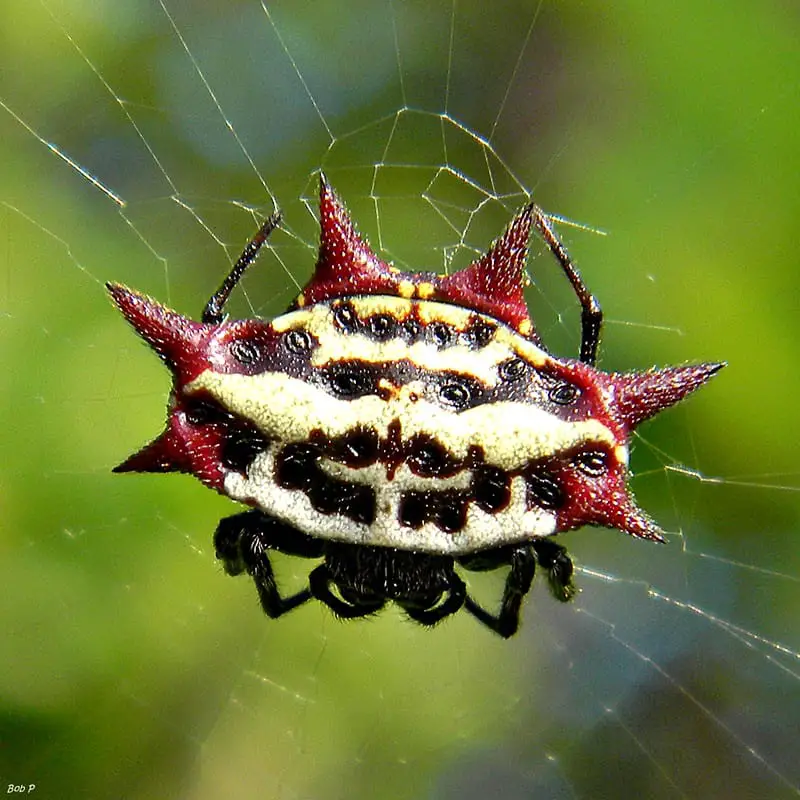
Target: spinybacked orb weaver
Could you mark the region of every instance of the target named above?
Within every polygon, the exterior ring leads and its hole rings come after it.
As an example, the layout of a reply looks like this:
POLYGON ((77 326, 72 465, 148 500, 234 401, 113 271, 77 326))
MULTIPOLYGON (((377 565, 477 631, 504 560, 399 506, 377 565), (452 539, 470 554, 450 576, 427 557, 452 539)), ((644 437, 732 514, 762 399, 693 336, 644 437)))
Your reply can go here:
POLYGON ((526 205, 486 254, 464 269, 448 275, 402 272, 381 261, 357 233, 343 205, 322 176, 320 196, 321 243, 314 275, 287 312, 273 319, 227 320, 223 311, 231 293, 281 218, 277 212, 264 223, 206 306, 199 324, 118 283, 107 285, 113 299, 128 321, 169 367, 174 377, 164 433, 114 469, 118 472, 186 472, 252 510, 222 520, 215 534, 216 553, 230 575, 247 572, 254 580, 265 614, 276 618, 315 597, 343 618, 364 617, 394 600, 414 620, 429 627, 462 608, 504 638, 514 634, 537 564, 546 572, 553 595, 564 602, 575 594, 572 560, 552 536, 585 525, 611 526, 639 538, 664 541, 658 527, 637 507, 627 488, 630 434, 637 425, 697 389, 724 365, 708 363, 625 374, 605 373, 595 368, 603 315, 546 216, 535 204, 526 205), (523 275, 531 226, 542 237, 569 280, 582 308, 580 358, 555 359, 542 345, 523 297, 523 275), (509 567, 498 614, 487 611, 470 596, 455 567, 478 571, 509 567), (322 560, 309 574, 308 587, 290 596, 280 594, 268 555, 271 550, 322 560))

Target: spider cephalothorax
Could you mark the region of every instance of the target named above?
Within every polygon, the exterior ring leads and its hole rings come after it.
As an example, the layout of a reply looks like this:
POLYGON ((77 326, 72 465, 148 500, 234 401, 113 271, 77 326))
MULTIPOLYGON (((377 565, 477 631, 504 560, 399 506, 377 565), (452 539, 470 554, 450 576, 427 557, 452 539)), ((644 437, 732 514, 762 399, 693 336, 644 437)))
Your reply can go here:
POLYGON ((277 213, 263 224, 197 323, 117 283, 108 287, 121 312, 171 369, 174 377, 165 432, 115 470, 147 472, 183 471, 254 510, 221 521, 215 538, 217 554, 231 575, 246 571, 254 578, 265 612, 275 617, 315 596, 343 617, 366 616, 392 599, 420 623, 431 625, 462 607, 505 637, 517 630, 521 602, 530 587, 536 563, 546 569, 553 592, 562 601, 573 596, 572 564, 564 548, 548 537, 586 524, 613 527, 639 538, 662 540, 658 527, 635 504, 627 488, 629 436, 637 424, 675 403, 704 383, 723 365, 711 363, 624 374, 608 374, 594 368, 602 315, 544 214, 532 203, 523 209, 485 255, 465 269, 449 275, 401 272, 381 261, 356 232, 345 209, 323 177, 320 204, 321 242, 315 273, 287 313, 272 319, 227 320, 222 313, 229 294, 279 221, 277 213), (572 284, 582 306, 581 360, 554 358, 543 347, 524 301, 522 276, 532 224, 547 243, 572 284), (473 571, 511 566, 499 614, 494 616, 472 601, 454 565, 473 571), (284 599, 276 587, 268 555, 270 549, 322 560, 303 591, 284 599))

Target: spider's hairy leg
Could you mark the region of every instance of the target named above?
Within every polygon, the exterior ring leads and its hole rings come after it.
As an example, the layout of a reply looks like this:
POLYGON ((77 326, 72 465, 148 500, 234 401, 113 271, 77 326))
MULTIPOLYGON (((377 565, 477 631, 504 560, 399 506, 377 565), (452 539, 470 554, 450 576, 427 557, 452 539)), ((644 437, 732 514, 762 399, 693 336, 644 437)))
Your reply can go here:
POLYGON ((420 624, 431 627, 435 625, 445 618, 459 611, 464 605, 467 596, 465 583, 453 572, 450 577, 446 600, 430 608, 415 608, 404 605, 404 610, 409 617, 420 624))
POLYGON ((205 307, 201 319, 204 324, 220 324, 224 318, 224 307, 230 295, 247 269, 255 260, 261 248, 270 234, 279 224, 282 218, 281 211, 276 211, 265 221, 254 236, 248 243, 219 288, 211 297, 205 307))
POLYGON ((385 600, 381 598, 370 599, 366 598, 359 598, 358 602, 349 602, 339 597, 331 591, 332 578, 326 565, 322 564, 313 570, 309 576, 310 595, 327 605, 337 617, 344 619, 351 619, 370 615, 380 610, 385 604, 385 600))
POLYGON ((533 546, 528 544, 500 550, 493 554, 480 554, 475 558, 460 559, 460 563, 467 569, 475 571, 483 571, 495 568, 504 564, 510 564, 510 570, 506 580, 499 613, 495 615, 488 612, 467 594, 464 604, 465 608, 481 622, 504 638, 509 638, 518 630, 522 602, 530 589, 536 568, 536 558, 533 546))
POLYGON ((556 599, 563 602, 568 602, 574 597, 578 590, 572 579, 574 570, 573 562, 565 547, 554 542, 548 538, 543 538, 535 541, 532 546, 535 552, 538 565, 546 571, 549 585, 551 592, 556 599))
POLYGON ((238 575, 245 571, 253 578, 264 612, 271 618, 279 617, 311 599, 311 593, 308 587, 288 597, 283 597, 277 586, 268 553, 272 549, 292 555, 313 558, 322 556, 322 546, 320 542, 258 511, 249 511, 221 520, 215 534, 214 539, 217 558, 223 562, 226 572, 230 575, 238 575))
POLYGON ((533 205, 533 222, 534 226, 558 261, 571 284, 581 306, 581 332, 580 361, 595 367, 603 320, 603 314, 599 303, 595 296, 589 292, 575 264, 557 235, 550 220, 540 207, 533 205))

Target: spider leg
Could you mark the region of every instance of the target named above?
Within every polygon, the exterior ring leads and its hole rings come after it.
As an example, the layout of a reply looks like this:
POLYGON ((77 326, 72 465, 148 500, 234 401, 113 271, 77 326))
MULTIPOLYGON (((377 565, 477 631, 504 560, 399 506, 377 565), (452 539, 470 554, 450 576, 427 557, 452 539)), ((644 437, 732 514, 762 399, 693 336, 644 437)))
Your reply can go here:
POLYGON ((598 301, 588 290, 577 267, 570 257, 566 249, 558 237, 550 221, 541 208, 533 205, 533 224, 559 262, 571 284, 581 306, 581 334, 580 361, 595 366, 603 319, 603 314, 598 301))
POLYGON ((217 291, 212 295, 205 307, 201 319, 204 324, 220 324, 224 317, 223 310, 227 300, 246 270, 255 260, 262 246, 270 234, 279 224, 281 220, 281 211, 276 211, 264 222, 258 231, 245 247, 241 255, 232 268, 217 291))
POLYGON ((451 577, 446 599, 434 607, 425 609, 404 606, 404 610, 409 617, 422 625, 431 626, 435 625, 446 617, 455 613, 463 607, 466 599, 466 585, 454 572, 451 577))
POLYGON ((536 539, 532 544, 539 566, 546 570, 550 589, 554 597, 559 601, 566 602, 572 599, 578 591, 572 579, 574 570, 573 562, 565 547, 554 542, 548 538, 536 539))
POLYGON ((322 555, 320 544, 309 537, 258 511, 249 511, 221 520, 214 537, 217 558, 223 562, 226 572, 230 575, 238 575, 245 571, 253 578, 263 610, 271 618, 279 617, 311 599, 311 593, 308 588, 287 597, 282 596, 277 586, 268 553, 269 549, 274 549, 294 555, 308 557, 318 557, 322 555))
POLYGON ((324 603, 340 618, 349 619, 366 616, 375 613, 385 605, 385 599, 379 598, 374 600, 360 599, 358 603, 350 603, 338 597, 332 592, 330 587, 332 580, 326 565, 322 564, 313 570, 309 576, 310 595, 324 603))
MULTIPOLYGON (((506 580, 499 613, 495 615, 489 613, 468 595, 465 596, 464 607, 481 622, 504 638, 510 638, 518 629, 522 601, 530 589, 535 572, 536 558, 532 545, 525 544, 511 549, 507 560, 511 568, 506 580)), ((472 562, 477 570, 487 569, 490 562, 477 559, 472 562)), ((466 569, 470 569, 470 561, 462 562, 466 569)))

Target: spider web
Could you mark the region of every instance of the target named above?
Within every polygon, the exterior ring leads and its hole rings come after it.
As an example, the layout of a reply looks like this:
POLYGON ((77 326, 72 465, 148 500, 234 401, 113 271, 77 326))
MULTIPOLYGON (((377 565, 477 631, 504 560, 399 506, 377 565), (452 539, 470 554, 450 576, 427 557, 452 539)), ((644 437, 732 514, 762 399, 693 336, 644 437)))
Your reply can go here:
MULTIPOLYGON (((0 471, 4 651, 1 780, 44 797, 486 797, 790 797, 799 794, 800 646, 795 622, 800 596, 795 425, 796 292, 793 283, 798 139, 792 113, 798 98, 797 20, 788 9, 666 3, 637 8, 515 2, 430 4, 394 1, 313 4, 313 14, 288 3, 157 1, 102 5, 50 0, 39 7, 12 1, 3 8, 2 136, 0 318, 4 430, 0 471), (563 537, 579 567, 580 596, 571 605, 556 605, 537 580, 516 639, 502 642, 462 614, 427 632, 388 609, 374 620, 343 624, 312 603, 276 623, 262 617, 250 581, 228 579, 214 560, 211 532, 235 507, 184 477, 112 476, 109 468, 158 431, 168 385, 165 371, 112 312, 102 282, 123 281, 195 317, 261 219, 279 205, 285 220, 232 302, 232 313, 273 315, 286 307, 310 272, 316 251, 317 170, 324 169, 376 250, 405 269, 455 269, 480 253, 530 195, 562 220, 559 229, 607 314, 601 366, 609 370, 727 357, 729 370, 688 403, 643 428, 632 456, 636 497, 669 531, 664 548, 593 528, 563 537)), ((555 264, 533 244, 530 302, 547 345, 560 356, 577 352, 578 310, 555 264)), ((503 575, 469 576, 471 590, 489 605, 500 595, 503 575)), ((277 566, 282 586, 300 586, 309 564, 282 558, 277 566)))

